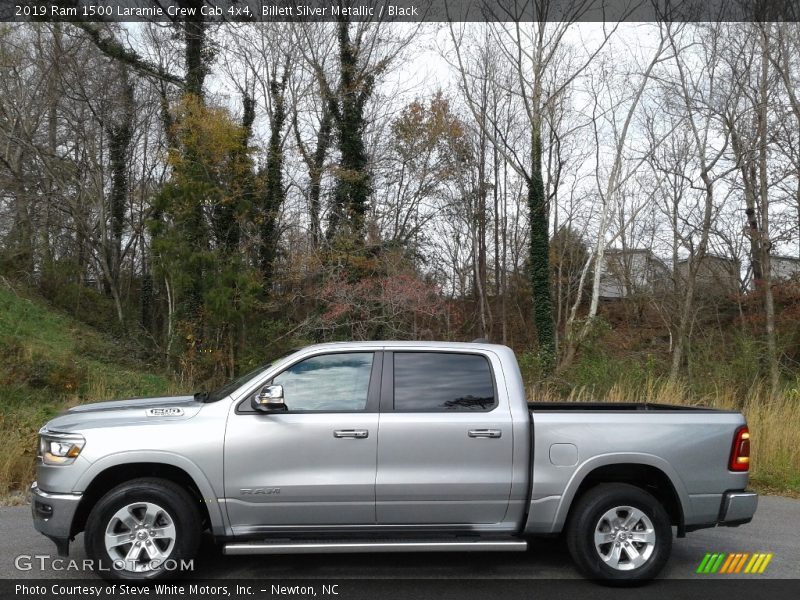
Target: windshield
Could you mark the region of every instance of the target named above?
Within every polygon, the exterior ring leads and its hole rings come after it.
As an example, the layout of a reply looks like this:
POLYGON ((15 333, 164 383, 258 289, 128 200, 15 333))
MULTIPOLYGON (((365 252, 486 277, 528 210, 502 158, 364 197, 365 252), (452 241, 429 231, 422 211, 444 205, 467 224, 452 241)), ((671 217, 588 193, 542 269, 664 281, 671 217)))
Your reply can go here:
POLYGON ((217 390, 202 395, 206 397, 201 399, 206 402, 214 402, 222 399, 229 395, 258 376, 271 366, 272 362, 261 366, 229 382, 217 390))
POLYGON ((231 394, 257 377, 277 362, 302 349, 303 348, 294 348, 280 356, 272 362, 261 366, 231 381, 215 391, 209 392, 199 392, 194 395, 195 399, 205 403, 215 402, 224 398, 231 394))

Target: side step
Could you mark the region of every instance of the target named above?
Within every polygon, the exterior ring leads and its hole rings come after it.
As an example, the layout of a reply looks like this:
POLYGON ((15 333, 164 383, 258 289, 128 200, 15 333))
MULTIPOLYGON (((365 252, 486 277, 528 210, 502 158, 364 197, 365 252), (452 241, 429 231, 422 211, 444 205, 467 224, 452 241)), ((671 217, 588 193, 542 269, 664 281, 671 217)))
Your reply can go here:
POLYGON ((224 545, 223 552, 227 555, 288 554, 333 553, 382 552, 426 552, 501 551, 526 551, 528 543, 522 540, 453 541, 376 541, 357 541, 335 542, 319 541, 232 543, 224 545))

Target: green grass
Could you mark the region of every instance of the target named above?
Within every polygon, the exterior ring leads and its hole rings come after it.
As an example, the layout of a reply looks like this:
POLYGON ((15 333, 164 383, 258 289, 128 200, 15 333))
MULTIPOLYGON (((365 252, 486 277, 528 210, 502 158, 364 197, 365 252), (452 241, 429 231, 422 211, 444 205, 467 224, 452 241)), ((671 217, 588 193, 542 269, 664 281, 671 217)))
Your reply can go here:
POLYGON ((0 433, 8 450, 0 461, 0 496, 26 488, 32 479, 35 455, 36 433, 45 422, 69 407, 84 402, 127 397, 152 396, 174 392, 175 385, 169 377, 136 357, 136 350, 126 339, 117 339, 102 333, 55 310, 39 299, 0 281, 0 433))

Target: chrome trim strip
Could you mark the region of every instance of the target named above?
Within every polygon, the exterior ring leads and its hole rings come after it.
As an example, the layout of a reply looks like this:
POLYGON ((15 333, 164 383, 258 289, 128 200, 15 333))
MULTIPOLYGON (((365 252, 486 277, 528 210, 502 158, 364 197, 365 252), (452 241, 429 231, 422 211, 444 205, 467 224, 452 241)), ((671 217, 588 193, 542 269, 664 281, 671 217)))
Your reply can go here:
POLYGON ((519 540, 508 540, 510 541, 442 542, 343 542, 332 543, 321 542, 275 543, 234 543, 225 545, 223 551, 224 555, 283 554, 334 553, 367 552, 440 552, 463 551, 526 551, 528 546, 527 542, 519 540))
POLYGON ((39 430, 38 435, 43 436, 60 439, 72 441, 85 441, 84 436, 78 433, 72 432, 64 432, 53 430, 48 430, 45 425, 39 430))
POLYGON ((45 499, 71 501, 79 501, 82 497, 82 493, 52 493, 43 491, 38 487, 38 483, 34 481, 31 486, 30 491, 32 495, 45 499))
POLYGON ((285 538, 290 537, 291 533, 302 532, 303 534, 316 533, 326 534, 334 532, 371 533, 385 533, 390 536, 406 535, 410 532, 426 533, 431 532, 445 532, 455 534, 471 534, 475 533, 490 534, 512 534, 517 532, 519 526, 513 522, 504 522, 497 524, 379 524, 301 525, 273 525, 245 526, 234 527, 234 533, 238 536, 248 536, 278 534, 285 538))

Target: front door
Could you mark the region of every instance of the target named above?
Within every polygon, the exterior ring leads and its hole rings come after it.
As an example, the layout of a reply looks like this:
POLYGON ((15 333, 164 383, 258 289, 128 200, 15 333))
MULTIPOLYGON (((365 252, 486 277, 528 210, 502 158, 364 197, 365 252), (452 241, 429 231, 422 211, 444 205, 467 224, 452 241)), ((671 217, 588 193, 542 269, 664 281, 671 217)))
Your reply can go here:
POLYGON ((381 354, 371 352, 347 352, 316 355, 298 361, 273 378, 270 385, 282 385, 287 411, 263 413, 252 410, 250 397, 241 401, 229 418, 225 442, 224 471, 225 496, 229 519, 236 535, 278 530, 283 527, 340 525, 373 525, 375 521, 375 486, 378 421, 377 406, 379 390, 381 354))
POLYGON ((385 354, 384 383, 378 446, 378 469, 376 487, 377 522, 382 525, 413 524, 438 524, 469 525, 497 523, 503 521, 509 502, 512 477, 512 419, 507 402, 499 403, 489 356, 451 352, 394 352, 385 354))

